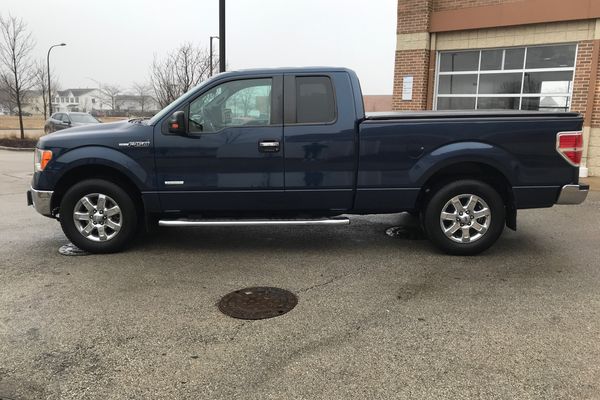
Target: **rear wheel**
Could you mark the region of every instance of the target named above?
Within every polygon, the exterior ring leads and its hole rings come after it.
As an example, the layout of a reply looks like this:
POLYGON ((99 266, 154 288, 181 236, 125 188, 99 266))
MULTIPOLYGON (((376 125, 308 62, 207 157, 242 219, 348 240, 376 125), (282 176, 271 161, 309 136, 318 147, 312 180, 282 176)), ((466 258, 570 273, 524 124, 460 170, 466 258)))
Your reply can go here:
POLYGON ((457 255, 472 255, 480 253, 490 247, 499 237, 503 230, 505 222, 505 208, 502 198, 494 188, 481 181, 465 179, 449 183, 435 190, 426 205, 423 217, 423 222, 428 238, 438 247, 447 253, 457 255))
POLYGON ((63 231, 70 241, 81 249, 94 253, 109 253, 118 251, 125 247, 133 238, 137 230, 138 218, 134 202, 130 194, 119 186, 109 181, 98 179, 92 179, 77 183, 66 192, 60 204, 60 220, 63 231))

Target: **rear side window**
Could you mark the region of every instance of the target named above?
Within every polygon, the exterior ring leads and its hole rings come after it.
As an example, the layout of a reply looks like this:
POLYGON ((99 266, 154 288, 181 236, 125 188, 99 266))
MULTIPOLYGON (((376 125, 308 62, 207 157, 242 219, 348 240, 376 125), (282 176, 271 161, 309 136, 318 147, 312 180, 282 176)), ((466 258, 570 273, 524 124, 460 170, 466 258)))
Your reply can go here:
POLYGON ((297 117, 297 123, 329 123, 335 121, 335 104, 333 88, 330 78, 326 77, 296 77, 296 95, 297 117))

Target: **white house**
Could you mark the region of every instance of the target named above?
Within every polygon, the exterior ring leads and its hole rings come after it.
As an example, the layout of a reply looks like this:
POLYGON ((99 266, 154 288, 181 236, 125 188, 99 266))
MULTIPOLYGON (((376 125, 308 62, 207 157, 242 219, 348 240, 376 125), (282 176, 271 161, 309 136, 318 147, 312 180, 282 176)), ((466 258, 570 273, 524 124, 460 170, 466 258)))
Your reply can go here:
MULTIPOLYGON (((65 90, 53 91, 52 96, 52 106, 53 112, 109 112, 133 115, 142 111, 142 102, 143 106, 144 114, 152 114, 160 109, 158 103, 150 96, 143 96, 125 94, 116 96, 115 101, 115 110, 111 110, 111 101, 103 95, 99 89, 91 88, 74 88, 65 90)), ((41 91, 31 90, 27 92, 23 106, 24 111, 34 114, 43 114, 43 103, 41 91)))
POLYGON ((52 105, 53 111, 60 111, 64 112, 69 111, 90 112, 96 110, 106 110, 111 108, 104 105, 102 99, 103 99, 99 89, 89 88, 81 88, 77 89, 72 89, 60 90, 56 93, 52 93, 53 100, 52 105))

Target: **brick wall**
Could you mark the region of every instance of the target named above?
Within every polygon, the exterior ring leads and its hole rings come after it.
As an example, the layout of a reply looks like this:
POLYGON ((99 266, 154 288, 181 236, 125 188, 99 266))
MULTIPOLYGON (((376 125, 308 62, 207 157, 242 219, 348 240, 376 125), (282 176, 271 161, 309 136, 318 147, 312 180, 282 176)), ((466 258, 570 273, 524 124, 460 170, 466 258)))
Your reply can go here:
POLYGON ((419 32, 427 32, 429 29, 430 20, 433 4, 433 0, 398 0, 398 15, 397 34, 419 32))
MULTIPOLYGON (((591 128, 600 128, 600 64, 597 69, 596 84, 594 95, 593 108, 591 121, 591 128)), ((596 144, 600 146, 600 142, 596 144)))
POLYGON ((394 110, 424 110, 427 106, 429 61, 430 57, 428 32, 430 24, 430 18, 433 7, 433 0, 398 0, 398 23, 397 27, 398 39, 398 44, 395 59, 395 68, 392 106, 394 110), (402 101, 403 77, 412 75, 413 81, 412 101, 402 101), (420 37, 415 39, 419 33, 425 33, 424 40, 420 37))
POLYGON ((521 0, 434 0, 433 5, 433 11, 444 11, 471 7, 486 6, 495 5, 514 2, 523 1, 521 0))
POLYGON ((427 109, 427 105, 429 65, 430 50, 422 49, 424 50, 405 50, 396 52, 395 69, 392 106, 394 110, 423 110, 427 109), (413 89, 411 101, 402 101, 402 88, 404 76, 413 76, 413 89))
POLYGON ((593 48, 593 41, 583 41, 578 44, 578 49, 575 74, 573 85, 573 93, 571 105, 571 110, 580 113, 585 114, 587 107, 590 73, 591 75, 591 64, 593 48))
POLYGON ((587 150, 587 157, 586 164, 590 176, 600 176, 600 64, 597 70, 596 85, 594 93, 592 116, 590 123, 591 127, 589 135, 589 142, 587 150))

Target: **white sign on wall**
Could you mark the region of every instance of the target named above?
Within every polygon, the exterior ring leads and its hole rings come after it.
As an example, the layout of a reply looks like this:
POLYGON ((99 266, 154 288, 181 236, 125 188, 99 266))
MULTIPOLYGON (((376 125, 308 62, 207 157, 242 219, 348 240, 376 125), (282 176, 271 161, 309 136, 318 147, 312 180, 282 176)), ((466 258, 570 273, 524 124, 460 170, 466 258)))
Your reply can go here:
POLYGON ((403 78, 402 95, 402 99, 403 101, 407 101, 412 100, 413 86, 413 76, 404 76, 403 78))

